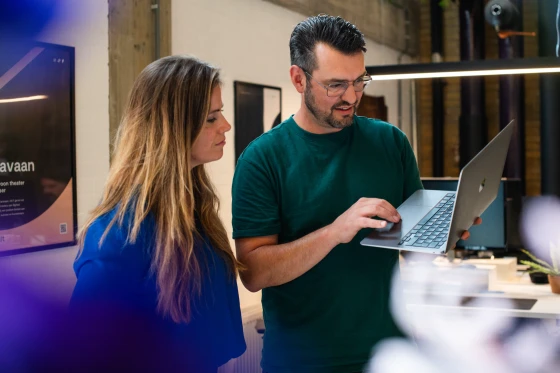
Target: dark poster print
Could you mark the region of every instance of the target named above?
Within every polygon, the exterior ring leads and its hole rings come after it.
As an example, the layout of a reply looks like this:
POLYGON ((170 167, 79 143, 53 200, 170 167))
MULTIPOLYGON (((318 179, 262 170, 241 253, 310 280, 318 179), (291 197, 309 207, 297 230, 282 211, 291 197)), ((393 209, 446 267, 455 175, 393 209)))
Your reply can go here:
POLYGON ((76 217, 75 155, 74 126, 74 48, 44 43, 19 43, 0 43, 0 255, 19 253, 27 251, 75 245, 76 217))
POLYGON ((235 158, 236 164, 239 157, 248 144, 259 136, 277 125, 281 122, 281 88, 236 81, 234 82, 235 108, 235 158))

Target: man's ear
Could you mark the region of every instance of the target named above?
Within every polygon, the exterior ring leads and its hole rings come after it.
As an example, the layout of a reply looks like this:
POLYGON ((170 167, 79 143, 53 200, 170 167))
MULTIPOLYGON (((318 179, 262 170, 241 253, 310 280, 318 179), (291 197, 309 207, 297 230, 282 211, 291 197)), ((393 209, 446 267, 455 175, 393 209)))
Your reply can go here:
POLYGON ((296 89, 299 93, 304 93, 307 82, 305 75, 305 74, 301 68, 293 64, 290 68, 290 76, 292 83, 296 89))

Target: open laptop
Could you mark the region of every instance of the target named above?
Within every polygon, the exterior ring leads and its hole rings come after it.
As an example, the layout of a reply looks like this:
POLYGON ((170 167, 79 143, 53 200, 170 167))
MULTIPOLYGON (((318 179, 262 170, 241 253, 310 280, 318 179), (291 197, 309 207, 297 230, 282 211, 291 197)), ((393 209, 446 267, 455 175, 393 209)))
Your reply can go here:
POLYGON ((461 171, 456 192, 433 190, 418 190, 401 205, 397 209, 402 218, 399 223, 387 222, 386 227, 375 229, 365 238, 361 241, 361 245, 436 254, 444 254, 456 244, 463 232, 471 227, 475 219, 480 216, 493 201, 497 195, 514 127, 513 120, 472 159, 461 171))

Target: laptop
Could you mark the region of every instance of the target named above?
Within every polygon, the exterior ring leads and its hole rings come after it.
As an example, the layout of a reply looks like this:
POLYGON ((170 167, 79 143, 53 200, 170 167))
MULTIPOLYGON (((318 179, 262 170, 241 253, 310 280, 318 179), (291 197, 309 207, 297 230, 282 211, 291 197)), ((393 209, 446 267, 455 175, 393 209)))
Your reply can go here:
POLYGON ((368 246, 435 254, 444 254, 456 244, 463 232, 471 227, 475 219, 481 215, 497 196, 509 146, 514 128, 513 120, 472 159, 461 171, 456 192, 433 190, 418 190, 396 209, 403 219, 398 223, 387 222, 386 227, 373 229, 369 235, 361 241, 361 245, 368 246))

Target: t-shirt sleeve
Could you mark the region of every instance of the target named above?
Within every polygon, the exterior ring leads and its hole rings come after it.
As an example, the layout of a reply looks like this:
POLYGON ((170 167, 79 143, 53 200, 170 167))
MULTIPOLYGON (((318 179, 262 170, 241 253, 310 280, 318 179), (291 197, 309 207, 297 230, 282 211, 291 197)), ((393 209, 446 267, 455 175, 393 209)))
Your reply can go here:
POLYGON ((117 302, 126 283, 126 279, 119 275, 119 267, 117 262, 108 258, 99 257, 98 259, 89 258, 76 266, 77 280, 72 296, 71 301, 71 306, 88 303, 93 303, 94 301, 103 302, 117 302))
POLYGON ((236 168, 232 186, 232 214, 233 238, 255 237, 279 234, 281 229, 279 214, 279 207, 272 178, 263 167, 256 164, 251 161, 241 158, 238 162, 236 168))
POLYGON ((107 225, 96 221, 89 229, 86 235, 83 248, 74 265, 77 281, 70 302, 71 308, 79 308, 96 304, 102 307, 112 306, 127 307, 132 303, 133 294, 137 294, 142 280, 140 276, 147 271, 146 265, 140 260, 143 250, 140 239, 134 244, 126 244, 120 228, 113 226, 100 248, 99 241, 107 225))
POLYGON ((403 167, 405 180, 404 185, 404 189, 403 202, 414 193, 418 190, 423 188, 417 163, 416 158, 407 137, 403 133, 402 137, 403 139, 402 156, 401 156, 403 167))

